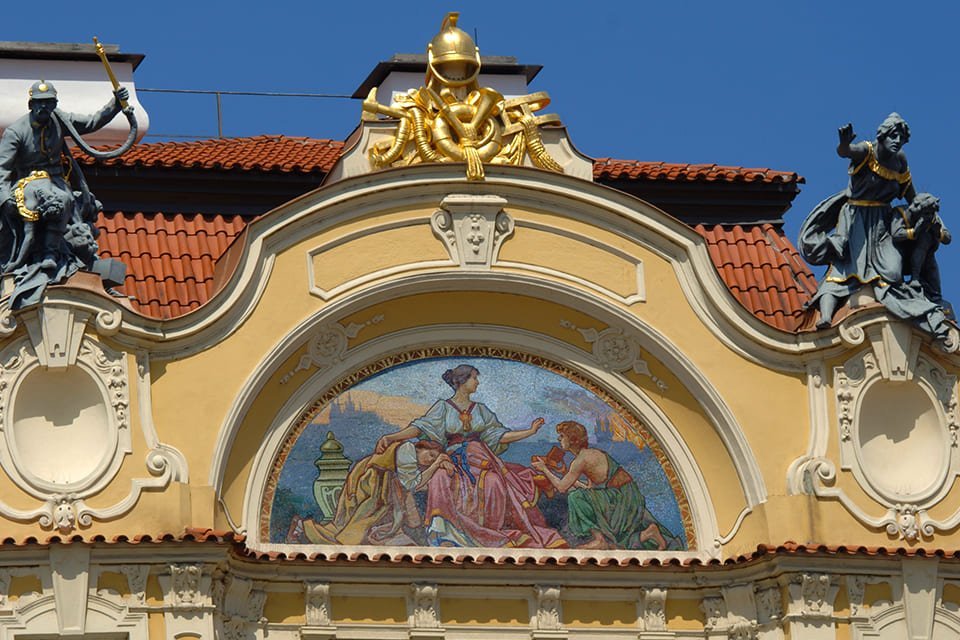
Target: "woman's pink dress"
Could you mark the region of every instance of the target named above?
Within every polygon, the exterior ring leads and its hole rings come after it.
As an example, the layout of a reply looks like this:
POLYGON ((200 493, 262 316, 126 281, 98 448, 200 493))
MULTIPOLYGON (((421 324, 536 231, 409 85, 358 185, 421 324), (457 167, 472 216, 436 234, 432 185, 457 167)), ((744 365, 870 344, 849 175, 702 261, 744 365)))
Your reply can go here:
POLYGON ((412 422, 424 437, 441 443, 455 464, 455 473, 436 472, 428 483, 426 522, 430 544, 440 546, 512 547, 555 548, 568 546, 566 542, 555 529, 548 526, 537 505, 539 492, 533 481, 534 470, 517 464, 505 462, 497 455, 507 449, 500 441, 508 431, 499 421, 494 413, 481 403, 473 403, 462 411, 451 400, 440 400, 426 414, 412 422))

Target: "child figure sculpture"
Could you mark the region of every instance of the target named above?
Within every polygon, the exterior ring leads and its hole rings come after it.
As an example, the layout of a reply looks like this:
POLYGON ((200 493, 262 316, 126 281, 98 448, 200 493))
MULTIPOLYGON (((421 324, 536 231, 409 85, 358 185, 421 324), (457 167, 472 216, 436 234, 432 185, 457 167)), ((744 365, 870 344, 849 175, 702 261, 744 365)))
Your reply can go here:
POLYGON ((935 258, 935 253, 941 244, 950 244, 953 238, 939 215, 940 200, 929 193, 919 193, 906 209, 898 208, 901 217, 894 219, 891 230, 893 238, 901 247, 904 259, 904 275, 910 275, 910 285, 930 301, 942 304, 942 294, 939 268, 935 258))

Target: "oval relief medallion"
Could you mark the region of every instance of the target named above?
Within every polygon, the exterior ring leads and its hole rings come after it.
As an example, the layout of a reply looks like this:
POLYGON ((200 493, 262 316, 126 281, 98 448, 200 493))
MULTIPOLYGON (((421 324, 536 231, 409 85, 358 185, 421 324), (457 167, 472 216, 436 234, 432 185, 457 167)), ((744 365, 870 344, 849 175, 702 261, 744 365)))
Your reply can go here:
POLYGON ((868 481, 881 493, 893 500, 916 500, 939 488, 948 470, 950 443, 945 423, 934 399, 917 383, 879 380, 866 389, 861 399, 856 446, 861 467, 868 481))
POLYGON ((29 372, 20 383, 13 406, 12 424, 8 436, 11 453, 18 466, 32 484, 39 481, 67 491, 109 463, 115 449, 115 443, 110 444, 111 434, 104 395, 95 380, 79 366, 60 372, 51 372, 38 367, 29 372))

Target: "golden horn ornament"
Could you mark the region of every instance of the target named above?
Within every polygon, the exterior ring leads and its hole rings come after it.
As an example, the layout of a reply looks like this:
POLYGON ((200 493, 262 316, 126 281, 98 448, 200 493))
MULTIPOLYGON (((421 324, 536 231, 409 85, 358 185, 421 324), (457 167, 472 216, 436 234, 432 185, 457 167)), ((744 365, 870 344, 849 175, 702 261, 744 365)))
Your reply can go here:
POLYGON ((498 92, 492 89, 484 87, 478 90, 479 98, 477 101, 475 113, 470 123, 473 127, 475 131, 480 131, 481 126, 487 119, 498 115, 503 101, 503 96, 498 92))
MULTIPOLYGON (((120 85, 110 65, 103 47, 97 37, 93 37, 93 40, 97 54, 103 64, 107 74, 115 91, 120 90, 120 85)), ((120 100, 120 105, 122 109, 126 109, 129 106, 127 100, 120 100)))

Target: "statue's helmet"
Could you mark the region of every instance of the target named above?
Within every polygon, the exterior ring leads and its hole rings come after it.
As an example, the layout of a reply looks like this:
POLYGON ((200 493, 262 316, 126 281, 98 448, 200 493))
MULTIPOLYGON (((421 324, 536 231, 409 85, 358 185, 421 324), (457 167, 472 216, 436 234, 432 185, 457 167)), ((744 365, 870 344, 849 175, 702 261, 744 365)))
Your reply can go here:
POLYGON ((28 96, 30 100, 57 99, 57 91, 53 84, 44 80, 39 80, 31 86, 28 92, 28 96))
POLYGON ((445 84, 453 86, 463 86, 473 82, 479 73, 481 64, 479 51, 470 35, 457 27, 459 13, 451 12, 444 18, 439 32, 427 46, 428 65, 427 77, 429 82, 431 74, 445 84))

